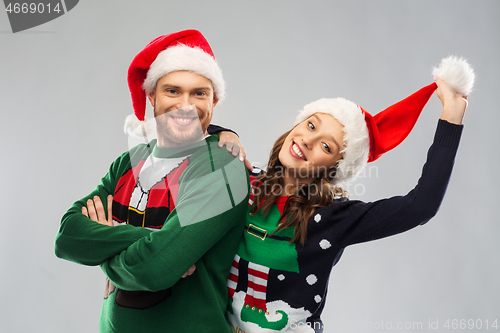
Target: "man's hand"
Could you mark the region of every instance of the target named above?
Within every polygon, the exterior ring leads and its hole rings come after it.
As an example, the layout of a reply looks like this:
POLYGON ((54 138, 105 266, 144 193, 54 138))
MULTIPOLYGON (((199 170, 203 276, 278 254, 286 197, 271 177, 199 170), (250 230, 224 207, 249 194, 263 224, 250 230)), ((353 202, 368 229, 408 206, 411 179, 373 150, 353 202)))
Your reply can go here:
MULTIPOLYGON (((90 198, 87 202, 87 207, 82 207, 82 213, 89 218, 94 221, 104 225, 113 226, 112 213, 112 208, 113 196, 109 195, 107 198, 108 214, 108 220, 105 214, 103 205, 100 198, 97 196, 94 197, 92 201, 90 198)), ((196 269, 196 265, 192 265, 182 276, 182 278, 186 278, 194 273, 196 269)))
POLYGON ((194 265, 190 267, 187 272, 182 275, 182 278, 184 278, 193 274, 196 269, 196 265, 194 265))
POLYGON ((113 195, 108 195, 107 200, 108 217, 106 220, 106 214, 105 214, 103 205, 100 198, 98 196, 94 196, 93 200, 89 199, 87 202, 87 207, 82 207, 82 213, 89 218, 94 221, 104 225, 113 226, 112 213, 112 209, 113 195))
POLYGON ((246 153, 244 148, 238 136, 232 132, 227 131, 223 131, 218 133, 219 137, 219 144, 218 142, 219 147, 226 146, 226 150, 230 153, 235 157, 239 155, 239 160, 244 161, 246 166, 250 171, 253 170, 253 166, 251 164, 246 158, 246 153))

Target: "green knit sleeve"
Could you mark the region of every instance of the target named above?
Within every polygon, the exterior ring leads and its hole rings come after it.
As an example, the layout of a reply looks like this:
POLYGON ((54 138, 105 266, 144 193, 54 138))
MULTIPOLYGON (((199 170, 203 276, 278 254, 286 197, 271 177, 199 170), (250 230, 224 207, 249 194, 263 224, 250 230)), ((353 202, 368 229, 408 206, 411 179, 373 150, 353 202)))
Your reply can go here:
POLYGON ((107 211, 107 207, 106 199, 109 194, 113 194, 117 181, 124 171, 130 167, 130 161, 129 152, 126 152, 112 163, 107 174, 101 179, 101 183, 89 194, 83 198, 75 202, 63 216, 61 222, 60 227, 55 240, 55 253, 57 257, 85 265, 98 265, 107 259, 116 255, 142 237, 148 236, 151 231, 143 228, 138 228, 128 225, 113 227, 103 225, 95 222, 84 216, 81 212, 82 207, 86 206, 86 201, 96 196, 100 197, 107 211))
POLYGON ((243 163, 217 146, 217 142, 211 142, 207 145, 208 151, 202 156, 196 152, 190 158, 190 164, 181 177, 176 207, 170 214, 160 230, 140 239, 124 251, 103 263, 100 267, 117 287, 126 290, 143 290, 156 291, 172 287, 187 270, 226 235, 228 231, 244 222, 249 192, 249 181, 247 172, 243 163))

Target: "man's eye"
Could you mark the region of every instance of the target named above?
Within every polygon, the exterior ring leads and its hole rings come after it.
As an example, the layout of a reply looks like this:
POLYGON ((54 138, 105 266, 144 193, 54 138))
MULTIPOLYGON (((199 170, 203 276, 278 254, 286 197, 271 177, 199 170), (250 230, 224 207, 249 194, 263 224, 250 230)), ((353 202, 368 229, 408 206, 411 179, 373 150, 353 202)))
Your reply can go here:
POLYGON ((177 92, 177 91, 172 89, 168 89, 167 92, 170 94, 176 94, 177 92))
POLYGON ((315 128, 314 124, 313 124, 310 122, 308 122, 308 125, 311 130, 314 130, 315 128))
POLYGON ((324 148, 327 152, 330 152, 330 148, 329 148, 328 144, 324 143, 322 143, 324 148))
POLYGON ((201 97, 205 96, 207 94, 204 92, 196 92, 195 95, 201 97))

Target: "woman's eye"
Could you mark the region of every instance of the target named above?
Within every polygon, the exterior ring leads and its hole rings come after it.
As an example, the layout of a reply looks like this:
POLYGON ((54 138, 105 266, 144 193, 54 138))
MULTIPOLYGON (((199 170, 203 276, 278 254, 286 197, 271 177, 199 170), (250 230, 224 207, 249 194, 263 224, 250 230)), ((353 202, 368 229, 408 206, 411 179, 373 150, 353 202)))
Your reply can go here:
POLYGON ((314 130, 315 128, 314 124, 313 124, 310 122, 308 122, 308 125, 311 130, 314 130))
POLYGON ((324 148, 327 152, 330 152, 330 148, 329 148, 328 144, 324 143, 322 143, 324 148))

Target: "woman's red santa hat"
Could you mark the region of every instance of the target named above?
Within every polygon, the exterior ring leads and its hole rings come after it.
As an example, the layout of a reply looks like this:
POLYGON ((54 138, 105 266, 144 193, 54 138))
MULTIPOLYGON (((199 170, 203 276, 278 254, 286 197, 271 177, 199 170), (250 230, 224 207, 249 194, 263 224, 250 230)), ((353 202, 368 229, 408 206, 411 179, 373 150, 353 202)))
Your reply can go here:
POLYGON ((128 72, 128 82, 133 104, 134 114, 127 117, 125 127, 125 132, 130 134, 145 121, 146 96, 154 92, 159 79, 171 72, 184 70, 193 72, 209 79, 213 85, 215 97, 221 102, 225 96, 225 83, 221 70, 216 61, 210 46, 202 34, 196 30, 186 30, 158 37, 152 41, 133 59, 128 72))
MULTIPOLYGON (((409 135, 424 107, 437 88, 436 83, 432 83, 404 99, 373 116, 356 104, 343 98, 321 99, 306 105, 300 112, 296 119, 296 124, 300 123, 317 112, 330 114, 343 125, 345 147, 343 151, 343 158, 338 162, 336 175, 333 184, 345 183, 354 180, 364 168, 367 163, 377 160, 381 155, 397 146, 409 135)), ((442 60, 441 65, 433 70, 434 77, 439 77, 452 86, 456 93, 461 96, 466 96, 471 92, 475 77, 473 70, 463 58, 450 57, 442 60)))

